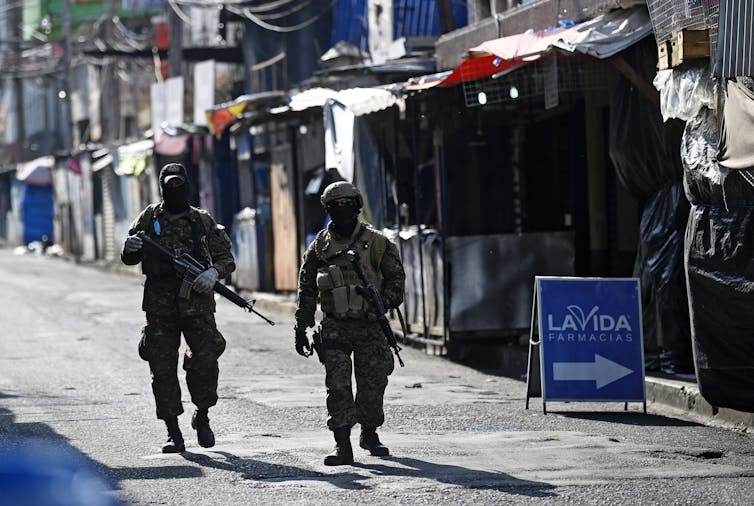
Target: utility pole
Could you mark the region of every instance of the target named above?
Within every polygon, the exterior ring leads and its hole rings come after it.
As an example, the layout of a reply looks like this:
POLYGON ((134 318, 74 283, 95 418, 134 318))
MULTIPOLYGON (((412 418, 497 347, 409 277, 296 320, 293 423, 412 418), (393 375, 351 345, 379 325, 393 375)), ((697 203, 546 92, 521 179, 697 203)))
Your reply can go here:
POLYGON ((183 23, 175 9, 178 8, 170 5, 168 11, 169 45, 168 53, 169 77, 178 77, 182 76, 182 69, 183 59, 182 55, 183 31, 183 23))
POLYGON ((62 61, 63 67, 62 88, 59 96, 63 101, 63 119, 62 123, 63 135, 62 134, 64 151, 69 152, 73 152, 73 128, 70 91, 71 73, 71 27, 70 0, 62 0, 62 24, 63 46, 63 56, 62 61))
MULTIPOLYGON (((105 116, 108 119, 106 124, 107 128, 106 140, 118 140, 122 137, 121 118, 121 110, 120 81, 118 69, 119 63, 117 59, 109 59, 104 69, 108 75, 106 81, 107 87, 103 96, 107 101, 102 108, 103 112, 107 109, 110 113, 105 116)), ((115 23, 118 13, 118 7, 117 0, 108 0, 108 20, 105 26, 106 42, 108 46, 112 45, 115 37, 114 32, 115 23)))
POLYGON ((23 42, 22 11, 23 6, 20 2, 15 6, 10 6, 9 15, 10 32, 13 38, 13 53, 15 57, 15 62, 16 75, 12 78, 13 84, 14 95, 16 103, 17 124, 17 143, 19 147, 18 157, 19 161, 26 160, 27 152, 26 150, 25 115, 23 84, 23 78, 21 77, 22 49, 23 42))
POLYGON ((451 0, 437 0, 437 4, 439 13, 440 21, 440 29, 443 34, 451 32, 455 29, 453 16, 451 4, 451 0))

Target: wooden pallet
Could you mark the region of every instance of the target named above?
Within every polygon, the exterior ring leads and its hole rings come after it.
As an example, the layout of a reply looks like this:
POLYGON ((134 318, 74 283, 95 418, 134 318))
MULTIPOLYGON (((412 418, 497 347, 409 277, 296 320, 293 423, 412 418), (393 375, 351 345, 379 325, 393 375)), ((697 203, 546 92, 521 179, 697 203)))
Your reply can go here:
POLYGON ((658 68, 662 70, 675 67, 685 62, 692 60, 706 58, 710 58, 710 39, 708 30, 683 30, 674 33, 670 41, 664 42, 658 45, 658 68))

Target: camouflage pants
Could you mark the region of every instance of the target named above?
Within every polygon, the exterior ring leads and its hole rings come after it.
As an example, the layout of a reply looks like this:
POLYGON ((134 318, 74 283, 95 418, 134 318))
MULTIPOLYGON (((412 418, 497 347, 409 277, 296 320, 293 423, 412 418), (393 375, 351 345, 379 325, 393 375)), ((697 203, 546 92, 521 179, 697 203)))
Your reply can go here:
POLYGON ((382 425, 384 421, 383 398, 388 379, 394 368, 393 356, 377 323, 358 320, 337 320, 326 317, 322 322, 322 337, 325 342, 325 361, 328 417, 327 422, 328 428, 350 427, 358 423, 367 428, 374 429, 382 425), (352 384, 352 364, 356 385, 356 393, 354 398, 352 384), (353 365, 350 354, 351 349, 353 353, 353 365))
POLYGON ((186 372, 186 381, 192 402, 199 408, 208 408, 217 404, 218 360, 226 345, 225 340, 216 327, 213 313, 209 313, 191 316, 175 317, 146 313, 147 322, 143 330, 138 349, 140 357, 149 362, 152 380, 152 388, 156 404, 157 418, 162 419, 183 413, 180 388, 177 372, 178 358, 181 335, 182 333, 187 345, 182 367, 186 372))

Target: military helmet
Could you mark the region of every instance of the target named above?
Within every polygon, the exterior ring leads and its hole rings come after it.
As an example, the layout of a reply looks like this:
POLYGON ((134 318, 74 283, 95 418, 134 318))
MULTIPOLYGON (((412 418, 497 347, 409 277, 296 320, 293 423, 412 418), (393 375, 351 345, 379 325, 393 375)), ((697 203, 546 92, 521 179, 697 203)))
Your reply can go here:
POLYGON ((345 198, 351 198, 357 201, 359 208, 363 207, 363 200, 360 192, 354 185, 346 181, 340 181, 331 184, 326 187, 321 196, 320 200, 323 206, 327 207, 329 203, 335 200, 345 198))

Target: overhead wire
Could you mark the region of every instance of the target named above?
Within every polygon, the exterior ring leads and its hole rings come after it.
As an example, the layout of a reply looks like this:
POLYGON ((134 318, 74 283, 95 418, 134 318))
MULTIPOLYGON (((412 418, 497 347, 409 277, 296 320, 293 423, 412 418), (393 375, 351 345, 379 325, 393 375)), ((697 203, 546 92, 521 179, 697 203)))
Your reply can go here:
POLYGON ((298 2, 298 4, 291 8, 285 11, 279 13, 265 14, 259 14, 259 18, 264 20, 281 19, 301 10, 302 10, 312 3, 313 0, 307 0, 302 2, 298 2))
POLYGON ((187 24, 192 25, 194 24, 190 18, 182 11, 175 0, 168 0, 168 3, 171 8, 176 14, 180 20, 187 24))
POLYGON ((241 9, 234 7, 226 7, 229 11, 241 16, 245 17, 261 27, 278 33, 288 33, 300 30, 312 24, 318 20, 334 6, 337 0, 331 0, 326 8, 314 16, 298 24, 289 26, 280 26, 269 23, 245 8, 241 9))

